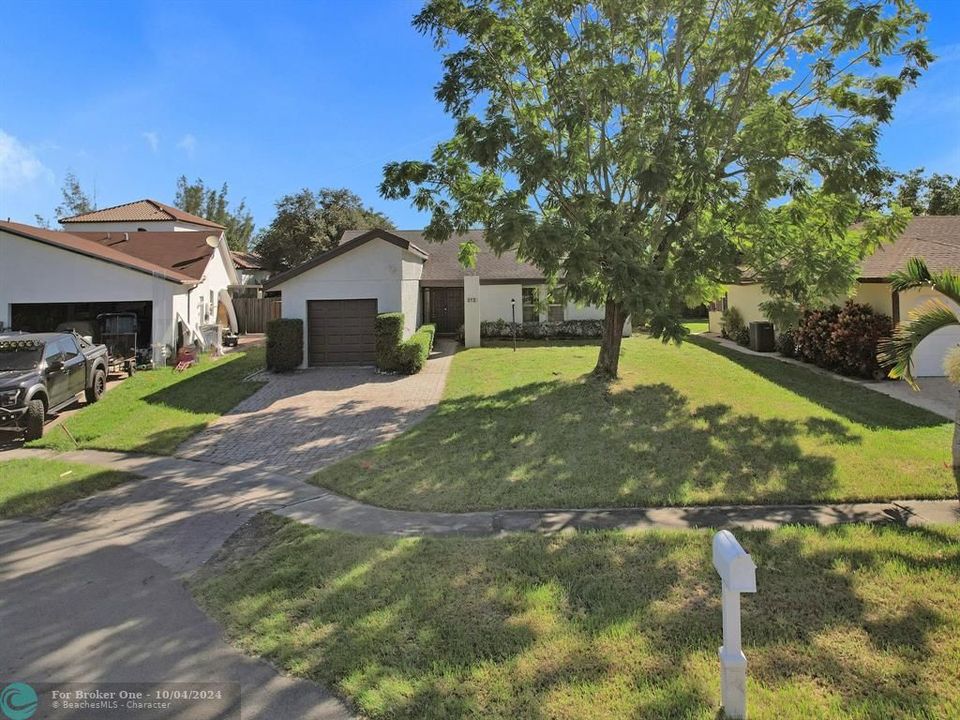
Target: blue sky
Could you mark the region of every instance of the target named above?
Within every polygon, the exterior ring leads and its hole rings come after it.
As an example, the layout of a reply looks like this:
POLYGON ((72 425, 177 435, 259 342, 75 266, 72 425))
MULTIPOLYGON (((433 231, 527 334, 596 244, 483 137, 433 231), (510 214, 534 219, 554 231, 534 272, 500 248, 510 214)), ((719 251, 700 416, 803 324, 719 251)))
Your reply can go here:
MULTIPOLYGON (((231 199, 245 198, 259 227, 270 223, 276 198, 304 187, 348 187, 403 227, 420 227, 426 220, 406 203, 382 200, 376 191, 386 161, 427 157, 435 142, 449 136, 452 125, 432 96, 440 74, 440 59, 431 42, 414 31, 409 22, 421 3, 416 0, 370 0, 303 2, 30 2, 0 0, 4 29, 0 49, 0 217, 32 222, 35 212, 51 217, 65 172, 72 170, 103 207, 144 197, 172 202, 176 178, 182 174, 214 184, 229 182, 231 199)), ((940 60, 899 103, 893 123, 884 129, 881 150, 885 163, 899 171, 917 167, 960 175, 960 3, 956 0, 919 0, 932 17, 927 36, 940 60)))

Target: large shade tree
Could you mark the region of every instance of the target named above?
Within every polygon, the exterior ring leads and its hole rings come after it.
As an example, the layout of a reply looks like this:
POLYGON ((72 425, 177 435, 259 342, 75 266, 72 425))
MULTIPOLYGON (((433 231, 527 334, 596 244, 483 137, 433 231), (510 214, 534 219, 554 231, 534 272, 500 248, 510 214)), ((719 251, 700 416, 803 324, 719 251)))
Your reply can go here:
POLYGON ((228 186, 225 182, 219 189, 206 185, 200 177, 191 183, 185 176, 180 176, 177 181, 175 200, 175 206, 185 211, 222 225, 226 228, 225 233, 229 247, 233 250, 246 251, 255 227, 253 216, 248 210, 243 199, 236 205, 232 207, 228 197, 228 186))
POLYGON ((685 304, 750 260, 763 236, 750 229, 779 226, 783 219, 801 225, 827 205, 840 214, 822 228, 837 242, 847 235, 845 220, 855 216, 882 176, 876 150, 879 126, 890 120, 896 99, 932 59, 921 35, 926 17, 908 0, 605 0, 429 0, 413 23, 442 49, 444 73, 435 95, 457 122, 453 137, 437 146, 429 160, 394 162, 385 167, 381 193, 388 198, 411 198, 416 207, 431 214, 427 236, 440 241, 472 226, 483 225, 494 250, 514 249, 564 286, 569 299, 605 306, 605 327, 596 371, 616 376, 622 326, 628 313, 662 339, 681 339, 686 331, 678 319, 685 304), (791 214, 776 218, 776 205, 791 204, 791 214))
MULTIPOLYGON (((890 376, 903 379, 917 390, 918 386, 913 373, 913 360, 916 350, 925 339, 942 328, 960 325, 960 316, 940 298, 933 298, 911 311, 907 320, 899 323, 895 329, 892 337, 880 343, 878 357, 881 366, 891 367, 890 376)), ((960 306, 960 274, 950 271, 931 271, 922 258, 911 258, 904 270, 895 273, 890 277, 891 289, 897 293, 927 288, 935 291, 960 306)), ((960 406, 958 406, 952 448, 953 473, 960 490, 960 406)), ((945 368, 951 381, 960 386, 960 348, 956 348, 948 354, 945 368)))
POLYGON ((256 237, 255 249, 270 269, 284 270, 305 262, 335 247, 344 231, 350 229, 393 228, 393 224, 387 216, 364 205, 360 197, 346 188, 325 188, 315 192, 305 189, 293 194, 283 196, 276 204, 276 215, 271 224, 256 237))

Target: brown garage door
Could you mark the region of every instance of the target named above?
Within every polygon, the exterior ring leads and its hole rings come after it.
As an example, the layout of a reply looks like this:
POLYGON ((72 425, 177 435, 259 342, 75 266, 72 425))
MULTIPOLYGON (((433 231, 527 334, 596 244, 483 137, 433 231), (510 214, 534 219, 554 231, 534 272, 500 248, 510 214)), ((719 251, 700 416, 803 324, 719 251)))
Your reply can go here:
POLYGON ((326 300, 308 301, 308 362, 310 366, 338 364, 371 363, 375 362, 375 319, 378 307, 376 298, 356 300, 326 300))

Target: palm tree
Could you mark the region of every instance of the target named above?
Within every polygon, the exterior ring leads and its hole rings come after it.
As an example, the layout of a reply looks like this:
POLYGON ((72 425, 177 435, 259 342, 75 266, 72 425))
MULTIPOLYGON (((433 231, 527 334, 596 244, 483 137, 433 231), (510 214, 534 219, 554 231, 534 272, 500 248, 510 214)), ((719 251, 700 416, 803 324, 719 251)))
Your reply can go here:
MULTIPOLYGON (((910 311, 909 320, 898 324, 891 338, 880 342, 878 360, 883 367, 891 367, 889 377, 902 378, 917 390, 917 384, 912 372, 913 356, 916 349, 925 338, 941 328, 960 324, 960 316, 941 300, 933 299, 910 311)), ((951 271, 931 272, 923 260, 915 257, 909 260, 905 270, 894 273, 890 280, 892 291, 897 292, 930 287, 960 306, 960 275, 951 271)), ((960 407, 958 405, 952 447, 952 462, 954 475, 960 490, 960 407)), ((956 385, 960 385, 960 355, 955 348, 948 357, 947 371, 951 381, 956 385)))

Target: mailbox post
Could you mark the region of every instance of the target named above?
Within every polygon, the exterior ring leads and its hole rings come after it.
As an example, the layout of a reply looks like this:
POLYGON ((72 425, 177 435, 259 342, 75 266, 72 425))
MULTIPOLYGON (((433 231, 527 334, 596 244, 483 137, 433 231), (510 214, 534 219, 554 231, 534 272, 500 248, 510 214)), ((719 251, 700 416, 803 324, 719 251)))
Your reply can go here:
POLYGON ((746 709, 746 673, 747 661, 741 646, 741 625, 740 592, 756 592, 755 565, 750 556, 742 547, 731 532, 724 530, 715 535, 713 541, 713 563, 722 581, 722 610, 723 644, 719 651, 721 674, 721 695, 724 712, 729 718, 746 719, 746 709))

